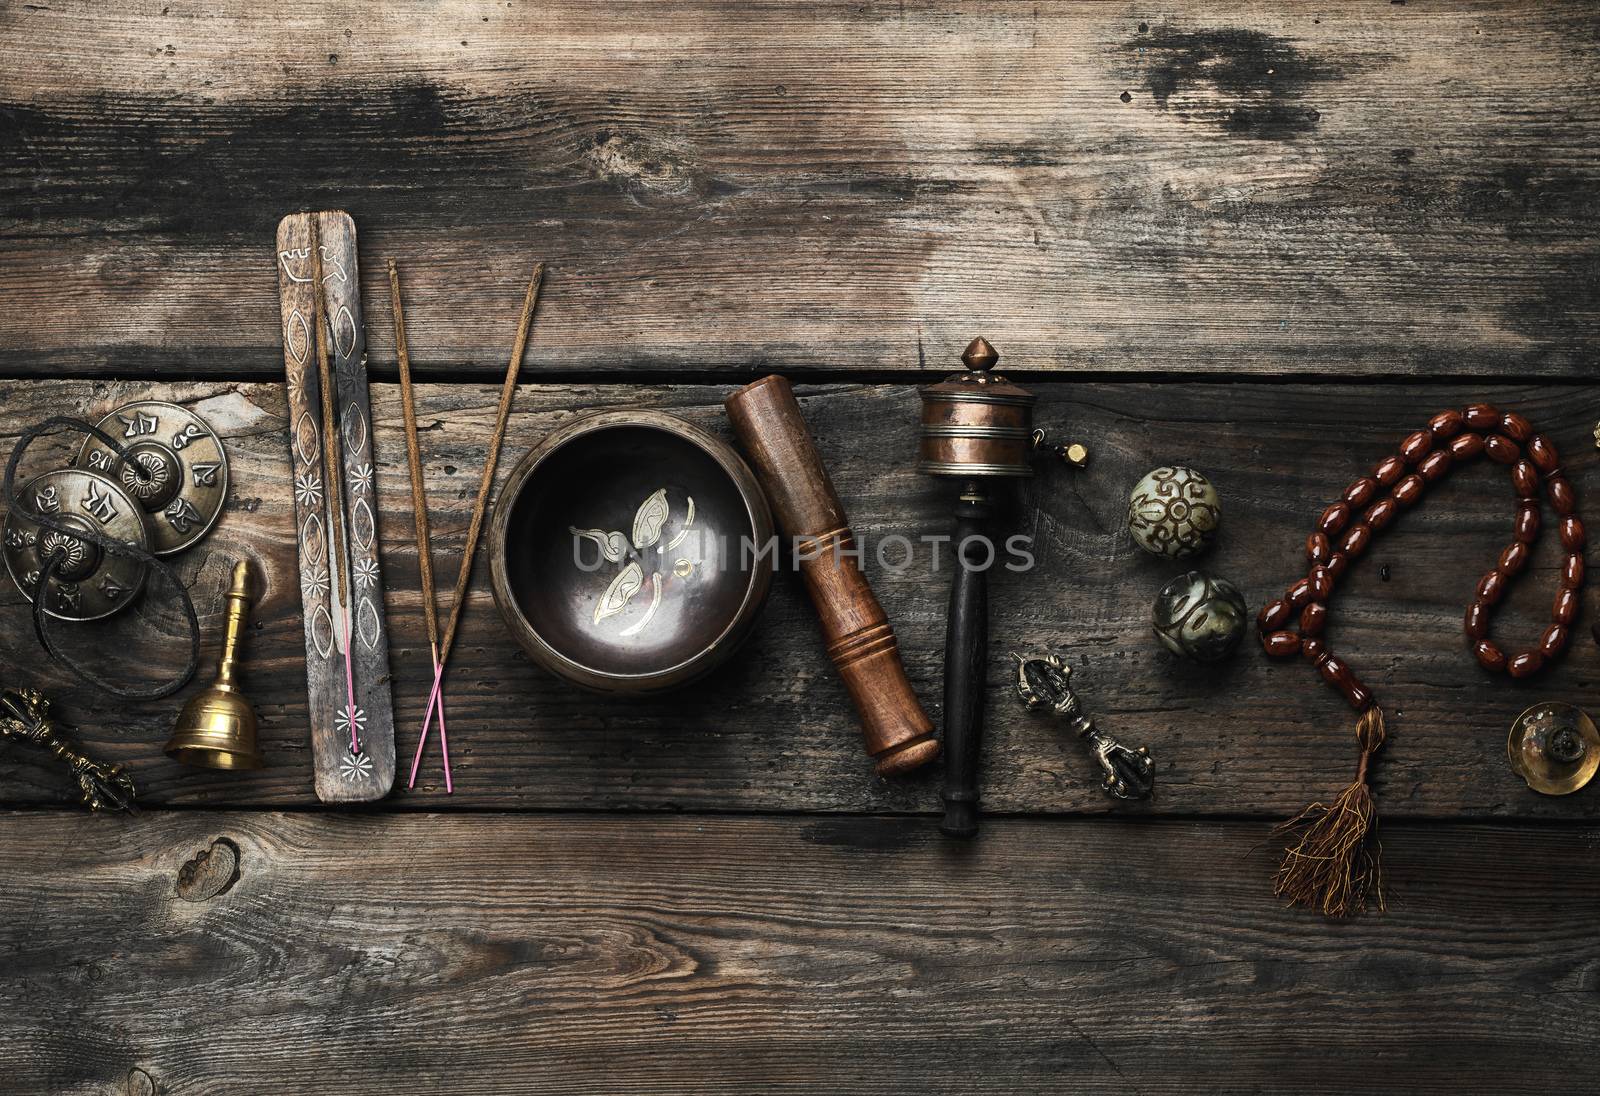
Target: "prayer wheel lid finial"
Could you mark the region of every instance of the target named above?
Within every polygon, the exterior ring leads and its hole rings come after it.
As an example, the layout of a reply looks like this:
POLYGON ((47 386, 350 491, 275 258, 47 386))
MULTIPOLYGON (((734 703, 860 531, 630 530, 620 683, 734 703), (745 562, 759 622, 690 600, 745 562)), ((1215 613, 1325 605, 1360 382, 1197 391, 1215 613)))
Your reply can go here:
POLYGON ((999 354, 991 344, 981 336, 977 336, 967 347, 962 355, 962 361, 973 371, 986 371, 993 368, 999 362, 999 354))

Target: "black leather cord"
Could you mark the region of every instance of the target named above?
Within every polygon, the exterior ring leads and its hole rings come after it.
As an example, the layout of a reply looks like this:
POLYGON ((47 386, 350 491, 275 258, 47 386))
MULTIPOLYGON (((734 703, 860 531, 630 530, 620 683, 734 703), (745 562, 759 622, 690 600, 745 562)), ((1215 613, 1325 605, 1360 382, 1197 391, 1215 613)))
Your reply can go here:
POLYGON ((47 653, 81 680, 123 698, 142 700, 164 698, 180 690, 193 678, 200 660, 200 629, 191 596, 173 569, 151 553, 133 544, 115 541, 97 530, 67 525, 50 515, 36 510, 30 500, 19 500, 15 490, 15 473, 25 451, 38 438, 64 430, 73 430, 96 438, 116 453, 119 464, 127 459, 125 446, 93 425, 71 417, 55 416, 23 431, 10 457, 4 475, 4 491, 8 506, 46 529, 94 544, 107 554, 139 561, 175 592, 189 631, 189 654, 185 668, 174 678, 146 688, 126 687, 108 682, 103 674, 90 672, 60 649, 46 628, 45 594, 48 583, 64 556, 57 550, 41 565, 38 583, 32 592, 34 628, 37 638, 47 653))

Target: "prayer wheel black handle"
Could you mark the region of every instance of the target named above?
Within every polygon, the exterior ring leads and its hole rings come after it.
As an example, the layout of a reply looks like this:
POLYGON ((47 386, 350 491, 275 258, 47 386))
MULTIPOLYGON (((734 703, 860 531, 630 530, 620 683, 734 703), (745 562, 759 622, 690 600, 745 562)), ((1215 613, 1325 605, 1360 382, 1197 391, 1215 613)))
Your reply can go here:
POLYGON ((972 837, 978 833, 978 771, 980 762, 988 644, 987 569, 994 561, 993 547, 986 535, 991 505, 975 483, 965 490, 956 505, 955 557, 945 645, 944 733, 945 773, 941 796, 946 810, 940 828, 947 836, 972 837))

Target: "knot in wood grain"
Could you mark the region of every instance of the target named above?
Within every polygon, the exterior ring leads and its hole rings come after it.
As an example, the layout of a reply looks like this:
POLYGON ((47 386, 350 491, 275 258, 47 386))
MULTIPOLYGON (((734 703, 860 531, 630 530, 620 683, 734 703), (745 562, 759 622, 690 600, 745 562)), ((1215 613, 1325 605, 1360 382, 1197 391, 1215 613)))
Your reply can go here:
POLYGON ((709 186, 703 170, 698 167, 693 149, 686 141, 658 136, 601 130, 583 155, 583 163, 596 177, 612 184, 641 204, 673 205, 697 200, 709 192, 709 186))
POLYGON ((197 903, 207 901, 228 891, 240 878, 240 848, 231 838, 219 837, 206 849, 200 851, 180 868, 175 888, 177 897, 185 901, 197 903))

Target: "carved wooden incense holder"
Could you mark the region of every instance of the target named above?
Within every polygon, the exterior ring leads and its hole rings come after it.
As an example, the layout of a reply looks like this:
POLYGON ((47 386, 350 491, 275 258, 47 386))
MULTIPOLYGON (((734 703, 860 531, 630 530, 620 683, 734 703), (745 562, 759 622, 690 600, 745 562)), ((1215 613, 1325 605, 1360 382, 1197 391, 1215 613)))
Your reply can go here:
POLYGON ((899 656, 895 634, 857 563, 847 516, 812 440, 788 381, 774 374, 738 390, 725 401, 726 410, 771 505, 779 528, 802 545, 796 554, 805 585, 818 614, 830 656, 859 713, 867 753, 875 759, 877 772, 885 776, 908 771, 937 758, 940 749, 932 724, 915 695, 899 656))
POLYGON ((395 775, 395 743, 378 532, 371 420, 354 224, 344 211, 287 215, 277 227, 277 256, 289 414, 300 587, 303 601, 308 695, 317 796, 324 802, 361 802, 379 799, 389 792, 395 775), (333 392, 324 391, 321 375, 333 377, 333 392), (320 275, 321 299, 313 292, 320 275))

